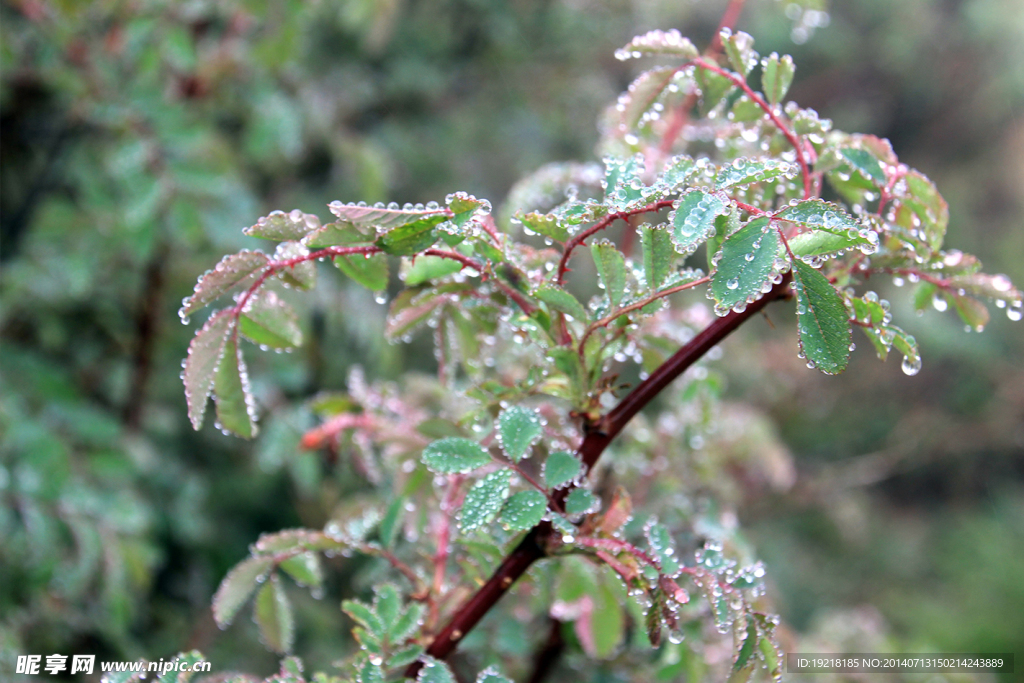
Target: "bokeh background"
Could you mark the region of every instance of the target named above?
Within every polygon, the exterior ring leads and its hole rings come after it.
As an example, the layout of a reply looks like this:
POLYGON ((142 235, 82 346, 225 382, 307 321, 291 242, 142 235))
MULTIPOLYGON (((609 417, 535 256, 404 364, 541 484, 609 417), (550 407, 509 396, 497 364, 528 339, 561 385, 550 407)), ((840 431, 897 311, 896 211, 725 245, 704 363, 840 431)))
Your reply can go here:
MULTIPOLYGON (((392 378, 433 365, 428 346, 382 344, 384 306, 336 278, 325 278, 304 312, 308 346, 289 356, 252 354, 251 370, 266 420, 255 443, 189 428, 178 374, 195 323, 182 327, 175 312, 199 275, 226 252, 258 245, 239 230, 274 208, 325 214, 328 201, 430 201, 460 189, 500 202, 515 179, 549 161, 594 158, 599 116, 636 74, 611 54, 639 31, 674 27, 706 45, 725 6, 718 0, 557 0, 143 1, 0 1, 0 260, 0 671, 10 671, 17 653, 97 653, 99 660, 165 656, 200 647, 221 670, 237 667, 266 676, 276 668, 245 619, 224 633, 213 625, 208 601, 221 577, 262 531, 323 523, 348 475, 293 447, 307 417, 293 406, 319 389, 342 387, 348 369, 358 362, 371 378, 392 378)), ((742 331, 723 348, 728 397, 771 414, 798 476, 786 491, 751 490, 739 504, 739 523, 768 566, 771 590, 791 641, 861 651, 1024 652, 1024 334, 997 309, 984 334, 967 333, 951 315, 913 315, 907 292, 879 282, 900 323, 920 341, 925 365, 915 378, 875 358, 864 338, 846 374, 832 379, 803 367, 787 324, 742 331)), ((951 205, 947 245, 979 255, 987 269, 1024 283, 1024 8, 1020 0, 854 0, 836 3, 805 26, 794 23, 798 4, 749 0, 737 26, 755 35, 759 52, 793 53, 799 70, 789 97, 833 119, 837 128, 889 137, 901 159, 933 178, 951 205)), ((315 667, 327 667, 346 626, 334 600, 300 602, 298 651, 315 667)))

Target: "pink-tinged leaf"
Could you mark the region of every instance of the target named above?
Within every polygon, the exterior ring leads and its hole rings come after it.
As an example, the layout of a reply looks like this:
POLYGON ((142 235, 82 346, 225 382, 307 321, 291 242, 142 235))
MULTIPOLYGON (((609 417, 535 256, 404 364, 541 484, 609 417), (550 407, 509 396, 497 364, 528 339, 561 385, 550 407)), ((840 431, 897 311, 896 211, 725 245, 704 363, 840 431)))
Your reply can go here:
POLYGON ((238 343, 237 336, 229 335, 225 345, 221 361, 217 369, 214 384, 214 395, 217 411, 218 427, 245 438, 252 438, 257 434, 255 401, 249 386, 247 371, 238 343))
POLYGON ((234 326, 234 320, 229 309, 214 314, 196 335, 190 344, 182 375, 184 384, 189 417, 194 429, 198 430, 202 424, 208 398, 213 387, 217 369, 223 356, 225 346, 234 326))
POLYGON ((260 218, 255 225, 243 230, 244 234, 256 237, 278 241, 300 240, 311 232, 320 228, 320 220, 315 214, 307 214, 297 209, 287 213, 280 211, 273 211, 267 216, 260 218))
POLYGON ((294 641, 294 617, 291 606, 278 575, 275 572, 259 591, 255 601, 254 618, 259 628, 261 639, 268 648, 282 654, 290 651, 294 641))
POLYGON ((197 282, 192 295, 184 300, 178 315, 184 318, 237 287, 244 287, 254 282, 269 263, 268 255, 257 251, 244 250, 225 257, 215 267, 202 275, 197 282))
POLYGON ((402 208, 398 208, 396 204, 389 208, 383 205, 371 206, 362 206, 334 201, 329 204, 330 211, 339 218, 350 222, 358 227, 373 227, 380 233, 401 226, 409 224, 430 216, 446 216, 446 210, 442 208, 427 209, 420 205, 412 206, 407 204, 402 208))
POLYGON ((247 559, 235 566, 222 580, 214 597, 212 607, 215 620, 222 629, 230 624, 239 610, 274 565, 274 557, 256 557, 247 559))
POLYGON ((386 323, 385 334, 389 340, 400 339, 410 334, 434 314, 437 309, 447 301, 446 297, 436 295, 433 291, 422 292, 409 289, 402 292, 392 303, 386 323))
POLYGON ((248 300, 241 313, 239 321, 239 330, 247 339, 259 345, 276 349, 290 349, 302 345, 302 334, 298 321, 298 317, 294 310, 272 290, 262 290, 248 300))

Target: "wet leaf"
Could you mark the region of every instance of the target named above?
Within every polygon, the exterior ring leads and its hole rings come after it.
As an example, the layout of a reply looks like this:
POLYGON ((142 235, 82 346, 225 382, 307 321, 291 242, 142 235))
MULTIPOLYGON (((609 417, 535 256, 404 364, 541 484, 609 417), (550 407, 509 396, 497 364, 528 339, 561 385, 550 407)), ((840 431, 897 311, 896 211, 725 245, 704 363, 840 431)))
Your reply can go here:
POLYGON ((682 36, 677 29, 671 29, 667 31, 653 30, 645 34, 634 37, 626 46, 616 51, 615 56, 621 60, 640 57, 644 55, 672 55, 692 59, 697 58, 700 53, 690 40, 682 36))
POLYGON ((214 314, 191 341, 182 375, 188 408, 188 415, 194 429, 198 430, 202 424, 208 398, 213 388, 217 368, 221 361, 227 341, 233 330, 234 320, 230 310, 224 310, 214 314))
POLYGON ((219 627, 223 628, 231 624, 239 610, 249 598, 261 581, 274 568, 274 559, 270 557, 253 557, 245 560, 234 567, 222 580, 212 601, 213 615, 219 627))
POLYGON ((652 107, 672 81, 678 70, 674 67, 659 67, 642 73, 630 84, 626 92, 619 97, 617 107, 621 110, 620 121, 621 130, 635 130, 643 117, 652 107))
POLYGON ((385 252, 392 255, 409 256, 425 250, 434 244, 437 239, 436 227, 445 220, 444 214, 427 217, 393 228, 379 237, 375 244, 385 252))
POLYGON ((239 317, 239 332, 253 343, 276 349, 290 349, 302 345, 302 334, 298 321, 298 317, 294 310, 273 291, 264 289, 249 298, 239 317))
POLYGON ((775 262, 780 243, 778 233, 770 227, 768 218, 758 218, 750 222, 723 242, 718 263, 711 281, 711 291, 718 304, 715 308, 717 314, 724 315, 729 310, 746 304, 761 297, 766 288, 770 288, 772 276, 776 273, 775 262))
POLYGON ((528 530, 541 522, 547 510, 547 498, 537 490, 527 490, 512 495, 505 503, 499 515, 499 521, 510 530, 515 531, 528 530))
POLYGON ((385 253, 379 252, 371 255, 357 254, 343 254, 333 258, 334 265, 346 275, 359 284, 375 292, 382 292, 387 289, 389 274, 389 268, 388 259, 385 253))
POLYGON ((886 176, 877 158, 870 152, 866 150, 855 148, 844 148, 839 151, 841 155, 853 168, 859 172, 866 178, 872 181, 876 186, 883 187, 886 183, 886 176))
POLYGON ((850 354, 851 330, 847 311, 841 296, 827 279, 818 271, 801 261, 793 263, 793 288, 796 295, 797 305, 799 340, 801 350, 809 361, 825 374, 838 374, 846 368, 850 354))
POLYGON ((444 474, 467 473, 492 461, 487 451, 476 442, 462 437, 449 437, 433 442, 425 448, 422 455, 423 462, 429 468, 435 472, 444 474))
POLYGON ((803 256, 810 257, 836 254, 850 250, 869 243, 867 239, 857 236, 852 238, 845 234, 838 234, 824 230, 810 230, 789 239, 789 246, 794 255, 799 257, 803 256))
POLYGON ((245 235, 278 241, 291 241, 300 240, 321 227, 320 219, 315 214, 307 214, 297 209, 287 213, 280 211, 273 211, 267 216, 260 218, 255 225, 243 230, 245 235))
POLYGON ((654 557, 658 559, 662 573, 670 576, 676 576, 681 568, 676 554, 674 541, 667 527, 652 518, 644 527, 644 533, 654 557))
POLYGON ((762 60, 762 86, 766 99, 771 105, 776 106, 782 102, 788 91, 794 76, 795 66, 791 55, 785 55, 780 58, 778 54, 774 52, 762 60))
POLYGON ((682 254, 690 254, 704 241, 715 233, 715 217, 727 211, 728 203, 724 195, 708 193, 700 190, 692 190, 683 196, 668 217, 672 226, 672 237, 676 251, 682 254))
POLYGON ((254 612, 254 618, 259 628, 261 639, 267 647, 279 653, 285 653, 291 650, 294 640, 294 619, 290 602, 287 597, 277 574, 271 574, 270 580, 266 581, 256 597, 254 612))
POLYGON ((222 360, 217 369, 214 384, 214 396, 218 420, 220 427, 244 438, 253 438, 257 432, 255 417, 255 400, 249 388, 247 371, 236 336, 229 335, 225 344, 222 360))
POLYGON ((224 257, 214 269, 208 271, 201 276, 195 286, 193 294, 184 301, 178 315, 185 317, 207 305, 219 297, 234 289, 248 286, 254 282, 260 273, 269 263, 269 257, 261 252, 244 250, 240 252, 224 257))
POLYGON ((300 585, 310 587, 320 587, 323 582, 323 571, 318 554, 311 552, 304 552, 284 560, 280 563, 279 567, 300 585))
POLYGON ((520 212, 516 214, 516 218, 521 222, 524 228, 562 243, 567 242, 571 235, 568 230, 564 225, 560 224, 556 216, 552 214, 544 214, 533 212, 524 214, 520 212))
POLYGON ((780 177, 791 178, 799 174, 799 167, 795 164, 775 159, 757 159, 739 158, 722 167, 717 174, 715 183, 718 190, 752 184, 780 177))
POLYGON ((425 218, 438 219, 435 224, 440 222, 446 218, 446 211, 440 208, 434 209, 419 208, 407 206, 403 208, 388 208, 381 206, 361 206, 334 201, 329 204, 329 209, 334 215, 359 227, 371 227, 381 232, 420 221, 425 218))
POLYGON ((403 258, 402 263, 401 276, 407 286, 414 286, 458 272, 463 268, 462 264, 457 260, 429 255, 419 255, 413 259, 403 258))
POLYGON ((589 317, 584 307, 573 295, 563 288, 550 284, 542 284, 534 293, 535 297, 557 311, 567 315, 574 319, 584 323, 588 321, 589 317))
POLYGON ((459 526, 462 531, 467 534, 488 524, 495 519, 508 497, 512 472, 508 469, 502 469, 488 475, 474 485, 467 493, 459 515, 459 526))
POLYGON ((505 453, 512 461, 517 463, 527 455, 531 447, 541 436, 543 432, 540 416, 536 411, 522 406, 513 406, 501 412, 498 420, 501 445, 505 453))
POLYGON ((722 46, 733 69, 740 74, 746 77, 757 62, 757 52, 753 49, 754 41, 752 36, 742 31, 733 32, 723 30, 721 37, 722 46))
POLYGON ((278 269, 277 275, 281 280, 294 287, 301 289, 310 289, 315 286, 317 271, 315 261, 304 260, 310 253, 309 249, 301 243, 292 241, 279 243, 274 255, 275 261, 299 261, 292 265, 278 269))
POLYGON ((652 291, 658 290, 671 272, 676 256, 670 232, 666 226, 653 227, 647 224, 639 227, 646 284, 647 288, 652 291))
POLYGON ((591 250, 597 269, 600 280, 603 285, 606 293, 613 308, 618 308, 625 293, 626 281, 626 270, 625 259, 622 253, 610 241, 602 241, 592 244, 591 250))
POLYGON ((420 671, 416 679, 417 683, 456 683, 454 676, 447 664, 428 656, 423 658, 423 667, 420 671))
POLYGON ((389 632, 389 639, 392 644, 403 643, 415 634, 419 630, 422 625, 424 616, 426 612, 426 605, 420 602, 410 602, 395 621, 389 632))
POLYGON ((361 601, 355 600, 344 600, 341 605, 342 611, 363 627, 369 634, 379 639, 384 638, 387 628, 382 620, 373 607, 361 601))
POLYGON ((494 667, 490 667, 479 673, 475 683, 512 683, 514 682, 504 676, 500 675, 494 667))
POLYGON ((309 249, 318 249, 336 246, 346 247, 351 246, 370 246, 376 238, 369 230, 359 228, 346 221, 338 221, 325 225, 306 236, 302 241, 309 249))
POLYGON ((566 514, 575 515, 586 514, 592 512, 597 508, 599 501, 588 489, 578 488, 572 490, 566 498, 565 503, 565 508, 566 514))
POLYGON ((545 462, 543 472, 546 485, 553 489, 559 488, 574 480, 582 472, 583 464, 574 454, 563 451, 557 451, 550 454, 545 462))

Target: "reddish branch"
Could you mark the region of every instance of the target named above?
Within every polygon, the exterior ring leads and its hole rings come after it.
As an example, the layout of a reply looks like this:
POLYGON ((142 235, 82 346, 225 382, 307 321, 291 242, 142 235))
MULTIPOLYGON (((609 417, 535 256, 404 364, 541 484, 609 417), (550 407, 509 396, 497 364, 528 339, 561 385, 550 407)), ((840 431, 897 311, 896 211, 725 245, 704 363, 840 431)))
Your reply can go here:
POLYGON ((568 269, 568 262, 574 249, 579 246, 589 237, 605 229, 618 219, 626 221, 632 216, 657 211, 672 206, 675 200, 661 200, 637 209, 609 214, 589 228, 583 230, 576 234, 566 243, 564 251, 558 265, 555 283, 561 285, 568 269))
MULTIPOLYGON (((788 296, 790 279, 788 275, 761 299, 751 304, 741 313, 732 312, 709 325, 627 395, 613 410, 593 424, 585 425, 585 437, 577 452, 589 472, 610 443, 633 417, 684 371, 743 323, 758 313, 771 301, 788 296)), ((454 650, 458 643, 488 612, 514 583, 533 563, 546 555, 546 548, 556 534, 549 522, 543 522, 527 533, 521 542, 502 562, 487 582, 457 610, 448 624, 434 639, 425 653, 439 659, 445 658, 454 650)), ((416 662, 407 669, 406 677, 414 678, 423 664, 416 662)), ((563 499, 568 492, 568 488, 560 490, 556 498, 563 499)))

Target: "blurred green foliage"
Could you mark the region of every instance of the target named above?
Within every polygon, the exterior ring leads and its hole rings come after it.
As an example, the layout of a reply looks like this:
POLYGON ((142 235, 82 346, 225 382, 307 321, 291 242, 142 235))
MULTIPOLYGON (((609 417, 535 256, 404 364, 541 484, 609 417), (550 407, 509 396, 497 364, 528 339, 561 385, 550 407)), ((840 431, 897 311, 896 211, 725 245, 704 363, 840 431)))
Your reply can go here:
MULTIPOLYGON (((617 2, 603 4, 374 1, 71 2, 26 0, 0 3, 2 146, 0 150, 0 333, 0 672, 21 652, 89 652, 107 659, 156 657, 199 646, 219 667, 270 673, 274 657, 254 650, 252 629, 219 634, 208 612, 216 583, 260 532, 301 524, 317 526, 359 486, 346 463, 328 467, 312 454, 295 455, 294 443, 311 418, 291 402, 321 388, 336 388, 356 361, 378 378, 433 366, 427 345, 382 346, 383 311, 368 294, 328 284, 302 310, 311 341, 300 356, 262 359, 255 390, 272 419, 255 445, 189 429, 177 373, 191 332, 177 324, 175 310, 200 273, 223 253, 251 245, 237 230, 270 208, 295 207, 318 213, 330 199, 421 201, 458 189, 500 198, 520 175, 550 160, 592 158, 597 117, 629 81, 629 67, 612 61, 612 52, 637 32, 675 25, 694 37, 711 36, 723 3, 617 2)), ((912 329, 926 354, 926 366, 913 380, 861 353, 838 382, 805 370, 784 334, 728 342, 729 395, 768 409, 794 455, 800 476, 787 493, 735 492, 749 539, 768 563, 781 613, 793 636, 859 645, 882 642, 904 649, 1024 651, 1020 559, 1024 554, 1024 394, 1023 341, 1002 315, 979 337, 929 313, 912 329)), ((791 51, 800 67, 790 97, 834 119, 838 127, 889 136, 901 158, 931 175, 951 204, 950 242, 980 256, 988 269, 1024 281, 1024 184, 1024 6, 1015 0, 987 0, 836 3, 828 25, 795 46, 793 25, 773 2, 751 0, 738 27, 756 35, 761 52, 791 51)), ((299 650, 321 668, 337 658, 343 620, 335 601, 300 601, 299 650)), ((366 567, 348 565, 332 578, 331 595, 348 595, 367 584, 366 567)))

